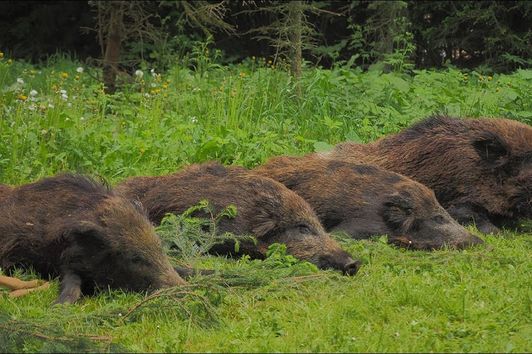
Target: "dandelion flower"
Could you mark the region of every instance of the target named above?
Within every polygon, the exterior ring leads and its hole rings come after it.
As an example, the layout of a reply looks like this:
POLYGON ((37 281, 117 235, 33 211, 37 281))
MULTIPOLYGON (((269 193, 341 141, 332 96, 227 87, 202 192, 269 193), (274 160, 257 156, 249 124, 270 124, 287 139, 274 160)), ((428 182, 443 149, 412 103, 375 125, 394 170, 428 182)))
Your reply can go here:
POLYGON ((76 70, 76 72, 81 73, 85 72, 84 71, 84 68, 82 67, 78 67, 76 70))
POLYGON ((23 95, 25 94, 20 94, 18 97, 18 99, 22 101, 26 101, 28 97, 29 96, 23 95))
POLYGON ((22 84, 24 84, 24 80, 21 78, 17 78, 16 80, 18 84, 24 85, 22 84))
POLYGON ((60 74, 61 78, 65 79, 68 78, 69 75, 67 74, 69 73, 63 72, 60 74))
POLYGON ((36 90, 32 89, 29 93, 30 96, 33 97, 37 96, 38 92, 36 90))
POLYGON ((12 59, 8 59, 7 64, 9 64, 7 65, 12 64, 13 60, 12 62, 12 59))
POLYGON ((138 78, 142 78, 144 74, 143 71, 139 70, 136 70, 135 72, 135 76, 138 78))
POLYGON ((0 59, 3 59, 4 55, 4 53, 0 51, 0 59))

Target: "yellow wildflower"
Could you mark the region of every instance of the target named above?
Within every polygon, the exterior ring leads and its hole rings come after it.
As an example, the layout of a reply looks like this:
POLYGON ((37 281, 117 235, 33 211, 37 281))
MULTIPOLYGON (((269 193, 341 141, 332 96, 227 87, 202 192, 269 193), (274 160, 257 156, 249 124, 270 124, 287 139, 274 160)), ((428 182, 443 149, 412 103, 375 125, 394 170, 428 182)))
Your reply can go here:
POLYGON ((12 62, 12 59, 8 59, 7 64, 9 64, 7 65, 12 64, 13 60, 12 62))
POLYGON ((168 88, 168 84, 167 83, 163 83, 162 86, 163 89, 167 89, 168 88))
POLYGON ((69 73, 63 72, 60 74, 61 78, 65 79, 68 78, 69 75, 67 74, 69 73))
POLYGON ((489 76, 487 77, 488 81, 490 81, 494 78, 491 76, 489 76))
POLYGON ((3 59, 4 55, 4 53, 0 51, 0 59, 3 59))
POLYGON ((22 101, 26 101, 28 97, 26 95, 22 94, 21 93, 18 97, 18 99, 22 101))
POLYGON ((240 72, 239 76, 242 78, 246 76, 246 73, 244 72, 240 72))

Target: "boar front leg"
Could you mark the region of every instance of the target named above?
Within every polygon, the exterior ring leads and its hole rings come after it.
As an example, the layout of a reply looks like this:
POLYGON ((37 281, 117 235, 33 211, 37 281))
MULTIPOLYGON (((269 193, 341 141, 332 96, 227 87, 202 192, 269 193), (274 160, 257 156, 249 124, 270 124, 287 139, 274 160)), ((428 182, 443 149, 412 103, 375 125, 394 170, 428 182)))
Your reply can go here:
POLYGON ((458 222, 463 225, 475 224, 479 231, 486 234, 496 234, 500 232, 500 229, 491 222, 486 212, 470 205, 464 204, 450 206, 447 210, 452 217, 458 222))
POLYGON ((81 278, 77 275, 68 271, 62 278, 61 283, 61 291, 58 299, 53 303, 56 304, 73 303, 77 301, 81 296, 81 286, 82 282, 81 278))

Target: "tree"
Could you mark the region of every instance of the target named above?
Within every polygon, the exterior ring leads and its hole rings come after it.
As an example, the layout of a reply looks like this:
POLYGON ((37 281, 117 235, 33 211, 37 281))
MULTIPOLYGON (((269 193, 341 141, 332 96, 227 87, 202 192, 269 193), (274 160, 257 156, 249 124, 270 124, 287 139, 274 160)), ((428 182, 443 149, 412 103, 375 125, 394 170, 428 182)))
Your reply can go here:
POLYGON ((209 34, 208 27, 220 28, 226 31, 234 30, 231 26, 222 20, 225 13, 224 1, 215 4, 204 1, 176 1, 156 3, 149 1, 91 1, 88 3, 96 9, 97 24, 95 29, 98 35, 103 58, 102 63, 104 88, 106 93, 113 93, 116 89, 116 81, 119 65, 124 62, 121 58, 125 42, 138 41, 142 42, 146 41, 154 42, 161 41, 165 34, 159 17, 152 14, 157 13, 155 7, 162 6, 174 6, 189 21, 191 25, 200 27, 207 34, 209 34))

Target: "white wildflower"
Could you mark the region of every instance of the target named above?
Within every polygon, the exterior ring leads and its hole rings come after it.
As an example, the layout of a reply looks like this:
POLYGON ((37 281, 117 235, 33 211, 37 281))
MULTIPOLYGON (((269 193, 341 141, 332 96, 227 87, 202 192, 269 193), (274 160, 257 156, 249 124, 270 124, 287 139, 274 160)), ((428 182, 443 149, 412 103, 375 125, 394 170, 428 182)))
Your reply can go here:
POLYGON ((68 99, 68 95, 66 94, 61 94, 61 98, 65 101, 69 100, 68 99))
POLYGON ((197 121, 197 117, 193 116, 192 118, 191 116, 191 122, 193 123, 197 123, 198 119, 197 121))
POLYGON ((72 107, 72 105, 69 101, 67 104, 67 107, 72 107))
POLYGON ((157 74, 156 73, 154 69, 151 69, 150 71, 152 76, 155 77, 156 77, 157 74))
POLYGON ((139 70, 136 70, 135 72, 135 76, 138 78, 142 78, 144 74, 143 71, 139 70))
POLYGON ((52 109, 56 107, 51 103, 49 103, 48 105, 49 106, 47 107, 52 109))
POLYGON ((35 97, 38 93, 36 90, 32 89, 29 93, 29 94, 31 97, 35 97))
POLYGON ((31 111, 35 111, 37 107, 36 106, 35 104, 32 104, 28 106, 28 109, 31 111))
POLYGON ((67 93, 67 91, 63 89, 60 90, 61 95, 66 95, 67 93))
POLYGON ((79 67, 75 70, 79 73, 83 73, 84 72, 84 68, 83 67, 79 67))
POLYGON ((155 83, 151 83, 150 86, 154 88, 155 87, 158 85, 155 83))
POLYGON ((17 78, 16 80, 18 84, 24 85, 22 84, 24 84, 24 80, 21 78, 17 78))

